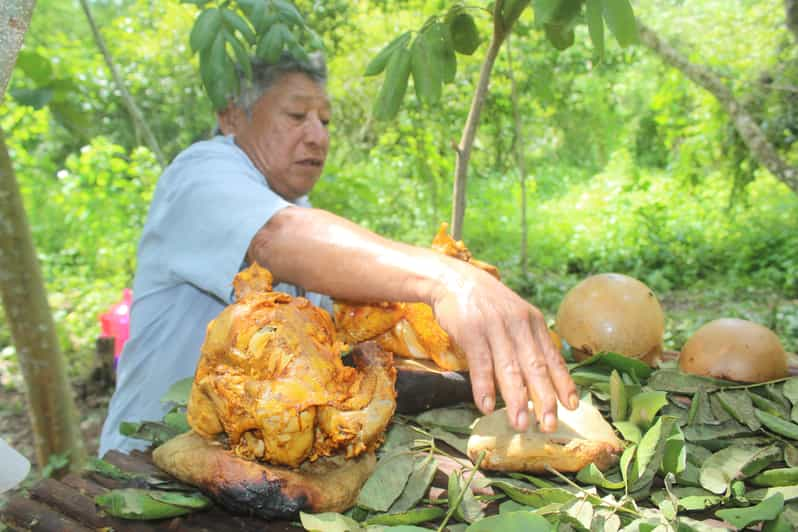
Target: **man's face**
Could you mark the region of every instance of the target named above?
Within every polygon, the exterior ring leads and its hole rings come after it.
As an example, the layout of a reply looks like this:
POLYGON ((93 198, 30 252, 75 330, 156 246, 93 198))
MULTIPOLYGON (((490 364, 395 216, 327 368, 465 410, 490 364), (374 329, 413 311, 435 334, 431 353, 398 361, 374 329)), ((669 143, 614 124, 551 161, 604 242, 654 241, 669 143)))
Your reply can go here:
POLYGON ((320 177, 328 151, 329 143, 328 125, 331 113, 330 104, 324 88, 303 73, 289 73, 279 78, 265 94, 253 106, 251 119, 243 121, 236 129, 236 142, 247 154, 259 170, 265 175, 270 187, 281 196, 289 200, 294 200, 308 193, 320 177))

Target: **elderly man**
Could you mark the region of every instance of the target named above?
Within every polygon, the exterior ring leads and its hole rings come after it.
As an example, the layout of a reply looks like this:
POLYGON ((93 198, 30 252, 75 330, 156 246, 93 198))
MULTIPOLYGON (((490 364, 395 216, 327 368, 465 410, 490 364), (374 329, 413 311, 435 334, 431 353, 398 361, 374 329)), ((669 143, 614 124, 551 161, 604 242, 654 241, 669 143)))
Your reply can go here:
POLYGON ((484 271, 433 251, 388 240, 331 213, 309 207, 306 197, 321 175, 329 146, 330 103, 325 90, 326 69, 319 58, 303 64, 285 56, 277 65, 256 65, 253 82, 244 89, 236 102, 218 116, 223 135, 193 145, 178 156, 158 181, 138 251, 130 336, 120 360, 118 382, 102 433, 100 455, 111 449, 130 450, 143 444, 119 435, 119 422, 161 418, 166 412, 159 400, 173 382, 193 375, 207 324, 232 300, 231 280, 242 267, 254 261, 269 269, 282 284, 275 288, 295 295, 300 291, 315 304, 329 307, 329 296, 352 301, 413 301, 429 303, 441 325, 467 354, 476 405, 486 414, 495 407, 496 381, 507 406, 511 424, 521 431, 529 426, 528 398, 534 400, 536 417, 545 431, 556 428, 556 400, 573 409, 578 403, 575 387, 560 356, 551 343, 541 312, 484 271))

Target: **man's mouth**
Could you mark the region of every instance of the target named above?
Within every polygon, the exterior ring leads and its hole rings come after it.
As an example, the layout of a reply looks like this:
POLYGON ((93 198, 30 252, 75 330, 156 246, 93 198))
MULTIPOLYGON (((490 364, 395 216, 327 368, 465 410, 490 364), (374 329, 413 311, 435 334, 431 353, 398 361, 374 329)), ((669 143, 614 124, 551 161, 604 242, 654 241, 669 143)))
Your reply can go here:
POLYGON ((310 158, 306 158, 308 159, 303 159, 297 162, 297 164, 304 166, 316 167, 320 168, 323 164, 323 160, 322 159, 310 158))

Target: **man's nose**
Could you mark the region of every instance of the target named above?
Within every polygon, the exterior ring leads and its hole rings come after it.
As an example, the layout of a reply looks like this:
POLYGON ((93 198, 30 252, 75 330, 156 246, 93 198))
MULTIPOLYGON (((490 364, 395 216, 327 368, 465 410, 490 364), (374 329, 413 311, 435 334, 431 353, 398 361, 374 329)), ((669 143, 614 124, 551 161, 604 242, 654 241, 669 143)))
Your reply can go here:
POLYGON ((329 132, 325 125, 318 116, 310 116, 305 125, 305 139, 308 143, 317 145, 321 147, 326 147, 329 140, 329 132))

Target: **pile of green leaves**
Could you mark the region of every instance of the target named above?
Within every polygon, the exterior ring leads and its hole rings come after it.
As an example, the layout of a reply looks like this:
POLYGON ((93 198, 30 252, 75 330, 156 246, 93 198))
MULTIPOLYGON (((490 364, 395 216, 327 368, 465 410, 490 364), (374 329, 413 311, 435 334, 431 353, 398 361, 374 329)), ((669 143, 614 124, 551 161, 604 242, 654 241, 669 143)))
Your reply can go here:
POLYGON ((795 446, 798 428, 798 378, 751 385, 687 375, 666 362, 656 371, 637 361, 612 354, 602 354, 571 366, 572 374, 582 391, 584 401, 590 401, 607 417, 628 444, 616 467, 603 472, 591 464, 572 476, 551 470, 549 479, 523 474, 481 474, 479 467, 453 450, 464 454, 471 425, 479 413, 468 407, 437 409, 412 418, 397 417, 386 438, 376 471, 363 488, 355 508, 345 515, 332 513, 300 516, 307 530, 425 530, 420 525, 452 530, 720 530, 763 523, 765 531, 798 529, 798 450, 795 446), (431 490, 436 461, 449 478, 447 495, 434 497, 431 490))
MULTIPOLYGON (((127 472, 104 460, 94 459, 89 462, 87 469, 93 473, 124 482, 125 487, 110 490, 95 497, 95 502, 104 512, 115 517, 136 520, 152 520, 176 517, 207 508, 212 504, 210 500, 194 488, 176 481, 148 475, 127 472)), ((147 421, 137 423, 123 422, 120 427, 120 432, 127 436, 153 442, 156 446, 182 433, 190 430, 185 412, 193 378, 189 378, 176 382, 160 401, 173 406, 160 423, 147 421)))

